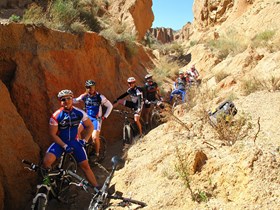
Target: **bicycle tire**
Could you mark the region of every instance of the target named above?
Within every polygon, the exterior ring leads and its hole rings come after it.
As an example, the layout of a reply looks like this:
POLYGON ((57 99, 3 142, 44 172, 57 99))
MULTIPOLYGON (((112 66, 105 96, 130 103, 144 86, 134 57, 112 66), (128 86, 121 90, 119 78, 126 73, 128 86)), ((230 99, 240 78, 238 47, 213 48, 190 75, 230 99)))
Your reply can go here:
POLYGON ((125 125, 123 129, 123 143, 126 144, 132 144, 133 142, 133 137, 132 130, 130 126, 131 125, 125 125))
POLYGON ((161 117, 159 113, 155 112, 154 112, 151 117, 151 129, 153 129, 160 125, 161 121, 161 117))
MULTIPOLYGON (((106 139, 102 136, 98 137, 100 138, 100 142, 99 157, 98 162, 102 162, 105 159, 107 151, 107 143, 106 139)), ((92 144, 87 144, 86 148, 85 148, 88 158, 89 160, 90 158, 91 157, 95 156, 96 152, 95 149, 95 145, 94 143, 92 144)))
POLYGON ((35 210, 45 210, 47 205, 47 199, 45 197, 39 196, 36 201, 34 205, 34 208, 31 209, 35 210))
POLYGON ((73 155, 69 153, 66 153, 64 157, 63 164, 62 162, 62 166, 61 168, 65 170, 70 170, 74 172, 78 171, 77 170, 77 163, 73 155))

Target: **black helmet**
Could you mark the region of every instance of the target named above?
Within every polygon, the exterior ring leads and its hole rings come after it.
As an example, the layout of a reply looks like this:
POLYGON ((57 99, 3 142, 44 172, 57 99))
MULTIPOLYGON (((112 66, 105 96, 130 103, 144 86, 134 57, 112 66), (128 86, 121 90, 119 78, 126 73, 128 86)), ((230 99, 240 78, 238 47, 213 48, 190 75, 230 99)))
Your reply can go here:
POLYGON ((148 74, 145 76, 145 80, 152 79, 152 74, 148 74))
POLYGON ((65 96, 69 96, 73 97, 73 92, 70 90, 64 89, 66 90, 61 90, 58 94, 57 96, 59 99, 65 96))
POLYGON ((96 85, 95 81, 91 80, 87 80, 85 83, 85 87, 94 86, 96 85))

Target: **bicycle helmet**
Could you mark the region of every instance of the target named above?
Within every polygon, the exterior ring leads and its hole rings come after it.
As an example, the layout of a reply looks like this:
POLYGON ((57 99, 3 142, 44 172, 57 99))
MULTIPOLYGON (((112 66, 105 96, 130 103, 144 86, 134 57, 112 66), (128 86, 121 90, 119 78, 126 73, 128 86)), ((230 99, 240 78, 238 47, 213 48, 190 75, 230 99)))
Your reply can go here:
POLYGON ((151 74, 147 74, 145 77, 145 80, 152 79, 152 75, 151 74))
POLYGON ((184 74, 184 71, 183 70, 179 70, 179 74, 184 74))
POLYGON ((136 82, 136 79, 133 77, 129 77, 127 80, 128 83, 132 83, 136 82))
POLYGON ((91 80, 87 80, 85 83, 85 87, 94 86, 96 85, 95 81, 91 80))
POLYGON ((65 96, 69 96, 73 97, 73 92, 70 90, 64 89, 66 90, 61 90, 58 94, 57 96, 59 99, 65 96))

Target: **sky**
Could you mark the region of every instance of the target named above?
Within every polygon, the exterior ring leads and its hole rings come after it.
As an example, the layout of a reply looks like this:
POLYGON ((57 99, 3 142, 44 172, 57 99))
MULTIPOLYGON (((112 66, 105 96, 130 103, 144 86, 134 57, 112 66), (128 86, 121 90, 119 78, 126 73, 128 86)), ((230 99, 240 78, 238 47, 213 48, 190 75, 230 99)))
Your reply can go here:
POLYGON ((152 26, 153 28, 158 27, 172 28, 174 30, 178 30, 182 28, 187 22, 193 22, 193 14, 192 10, 193 0, 152 0, 153 4, 152 8, 154 15, 154 21, 152 26))

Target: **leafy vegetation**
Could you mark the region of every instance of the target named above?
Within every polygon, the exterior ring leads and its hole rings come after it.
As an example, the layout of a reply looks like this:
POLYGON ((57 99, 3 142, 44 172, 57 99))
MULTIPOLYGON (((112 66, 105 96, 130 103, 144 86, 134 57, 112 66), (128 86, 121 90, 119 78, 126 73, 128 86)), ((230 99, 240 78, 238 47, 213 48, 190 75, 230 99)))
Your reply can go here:
POLYGON ((19 22, 21 18, 19 17, 21 16, 18 16, 14 14, 10 16, 12 17, 9 18, 10 21, 15 22, 19 22))
POLYGON ((92 31, 99 32, 101 29, 101 24, 99 20, 98 12, 104 7, 106 3, 104 2, 92 0, 75 0, 71 1, 65 0, 54 0, 44 4, 40 4, 32 3, 29 7, 25 12, 23 16, 22 22, 27 24, 44 25, 49 28, 78 33, 90 30, 92 31))

